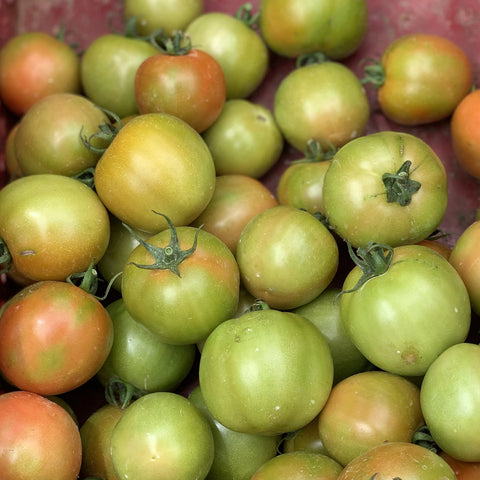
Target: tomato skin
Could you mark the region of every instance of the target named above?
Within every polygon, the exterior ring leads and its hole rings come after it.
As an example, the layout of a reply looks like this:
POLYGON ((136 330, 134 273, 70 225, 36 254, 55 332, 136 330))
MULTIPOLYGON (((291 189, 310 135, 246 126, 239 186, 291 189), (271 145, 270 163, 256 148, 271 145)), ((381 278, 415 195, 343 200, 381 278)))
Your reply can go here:
POLYGON ((422 383, 420 400, 426 423, 435 442, 441 450, 458 460, 470 462, 480 462, 480 442, 478 438, 479 422, 476 413, 480 407, 480 377, 479 373, 480 357, 480 346, 472 343, 460 343, 447 349, 435 360, 427 371, 422 383))
POLYGON ((26 32, 13 37, 0 49, 0 97, 5 106, 17 115, 23 115, 35 102, 48 95, 61 92, 79 93, 81 89, 80 80, 80 61, 76 53, 67 45, 53 36, 43 32, 26 32))
POLYGON ((453 470, 456 476, 457 480, 478 480, 480 473, 480 462, 467 462, 458 460, 443 452, 438 453, 450 466, 453 470))
POLYGON ((208 422, 189 400, 178 394, 167 392, 157 392, 148 394, 136 400, 127 407, 111 433, 111 452, 113 464, 117 474, 121 479, 138 478, 145 480, 163 479, 168 480, 193 479, 204 480, 213 462, 214 452, 213 436, 208 422))
POLYGON ((210 54, 198 49, 191 49, 188 53, 181 55, 174 55, 159 53, 148 58, 141 63, 136 72, 134 86, 135 98, 138 110, 142 114, 158 112, 168 113, 182 119, 200 133, 207 129, 220 115, 226 99, 226 87, 225 76, 220 65, 210 54))
POLYGON ((441 161, 431 147, 418 137, 406 133, 391 131, 382 131, 353 140, 337 151, 332 159, 324 179, 323 198, 326 216, 333 230, 341 237, 355 247, 365 246, 372 241, 389 245, 393 247, 403 244, 415 243, 425 239, 436 230, 446 211, 448 197, 446 171, 441 161), (407 160, 411 162, 408 178, 421 184, 420 188, 412 194, 410 202, 404 206, 396 201, 389 202, 386 197, 387 191, 382 179, 384 173, 395 174, 407 160))
MULTIPOLYGON (((122 288, 122 297, 131 316, 157 335, 163 342, 179 345, 193 344, 204 340, 217 325, 235 314, 238 305, 240 276, 235 258, 226 245, 214 235, 185 225, 176 229, 181 250, 186 250, 192 247, 195 236, 198 232, 197 245, 194 253, 179 263, 179 276, 169 270, 151 269, 140 268, 133 264, 150 265, 154 262, 151 255, 142 244, 135 248, 131 254, 123 271, 122 288)), ((164 248, 170 243, 170 230, 165 230, 147 239, 149 244, 164 248)))
POLYGON ((30 480, 34 478, 40 480, 49 480, 53 478, 60 480, 76 480, 80 470, 81 458, 81 440, 78 428, 71 416, 60 406, 42 396, 33 393, 19 390, 0 395, 0 477, 4 480, 30 480))
POLYGON ((44 281, 35 283, 22 289, 6 303, 0 318, 0 369, 5 378, 20 389, 31 391, 43 395, 56 395, 70 391, 82 385, 96 374, 109 354, 113 340, 113 325, 107 311, 97 299, 80 288, 65 282, 44 281))
POLYGON ((373 448, 351 461, 338 476, 337 480, 381 480, 390 480, 398 478, 405 480, 456 480, 455 476, 448 463, 435 453, 421 446, 407 442, 388 442, 373 448))
MULTIPOLYGON (((401 375, 414 376, 423 375, 437 356, 450 346, 464 341, 468 335, 471 321, 471 309, 467 290, 459 275, 444 257, 427 247, 416 245, 408 245, 395 248, 390 266, 386 272, 367 281, 357 290, 340 296, 340 314, 345 327, 358 349, 375 365, 384 370, 401 375), (438 332, 435 336, 430 335, 432 331, 438 332)), ((344 292, 354 288, 362 273, 357 265, 346 277, 343 287, 344 292)))
POLYGON ((10 130, 5 141, 5 167, 6 171, 9 176, 10 181, 23 175, 15 152, 14 140, 19 123, 17 122, 10 130))
POLYGON ((31 280, 64 280, 71 274, 86 271, 93 260, 101 258, 107 248, 110 232, 108 212, 94 191, 80 182, 69 177, 55 174, 38 174, 19 178, 11 182, 0 190, 0 236, 6 244, 12 258, 13 266, 17 273, 31 280))
POLYGON ((309 140, 314 139, 321 143, 324 148, 328 150, 332 144, 336 147, 342 146, 354 138, 364 134, 370 114, 370 108, 364 89, 356 75, 347 67, 339 62, 325 61, 325 62, 303 66, 295 69, 284 77, 275 92, 273 112, 275 119, 287 142, 301 152, 305 151, 309 140), (325 122, 326 117, 329 121, 325 122))
POLYGON ((445 38, 436 35, 415 33, 403 36, 393 41, 386 49, 381 60, 385 73, 385 82, 378 90, 378 100, 383 113, 392 120, 401 125, 421 125, 441 120, 452 114, 455 108, 471 89, 473 78, 472 69, 469 58, 457 45, 445 38))
POLYGON ((215 191, 210 202, 203 212, 192 222, 190 226, 200 227, 204 230, 215 235, 226 244, 235 255, 237 246, 241 233, 249 221, 258 214, 265 210, 278 204, 277 200, 273 195, 260 181, 245 175, 221 175, 216 177, 215 191))
POLYGON ((372 448, 386 441, 399 441, 410 442, 414 432, 424 424, 420 403, 420 389, 405 378, 383 371, 366 371, 347 377, 334 386, 325 406, 319 414, 318 427, 320 439, 329 456, 344 466, 352 460, 372 448))
POLYGON ((115 113, 121 118, 138 113, 134 91, 134 86, 136 70, 145 59, 159 53, 158 49, 148 42, 135 38, 131 38, 116 34, 107 34, 95 38, 87 47, 81 58, 81 78, 83 90, 86 96, 97 105, 115 113))
POLYGON ((327 400, 333 382, 333 363, 328 345, 323 336, 311 322, 294 313, 268 309, 248 312, 238 318, 224 321, 209 335, 203 347, 199 368, 199 383, 206 406, 214 417, 226 427, 239 432, 276 435, 297 430, 313 420, 327 400))
POLYGON ((190 23, 185 31, 190 38, 194 46, 208 53, 218 61, 225 75, 227 99, 238 98, 245 98, 251 95, 266 77, 269 61, 269 54, 268 49, 261 36, 252 28, 240 19, 228 14, 219 12, 210 12, 199 16, 190 23))
POLYGON ((197 217, 209 203, 215 187, 215 169, 211 154, 201 136, 191 127, 180 119, 171 115, 160 113, 137 115, 124 125, 102 156, 97 164, 95 172, 95 184, 98 195, 110 212, 120 220, 134 228, 154 233, 166 228, 167 224, 164 218, 153 212, 159 212, 169 217, 175 225, 187 225, 197 217))
POLYGON ((343 0, 334 2, 313 0, 261 0, 259 6, 259 28, 268 46, 278 54, 289 57, 297 57, 302 54, 321 51, 330 58, 335 59, 345 58, 354 52, 360 45, 366 32, 368 19, 367 3, 363 0, 343 0))
POLYGON ((249 222, 242 232, 237 246, 236 257, 244 287, 255 297, 264 300, 271 308, 284 309, 292 309, 305 304, 317 297, 331 282, 338 268, 338 247, 335 239, 325 226, 310 213, 288 206, 277 205, 261 212, 249 222))

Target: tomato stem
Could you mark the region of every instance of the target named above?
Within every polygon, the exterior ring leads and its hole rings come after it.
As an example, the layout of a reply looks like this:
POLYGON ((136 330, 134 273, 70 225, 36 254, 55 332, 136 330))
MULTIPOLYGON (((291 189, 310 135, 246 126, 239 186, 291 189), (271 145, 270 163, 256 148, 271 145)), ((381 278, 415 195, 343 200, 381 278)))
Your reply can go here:
POLYGON ((325 62, 330 61, 326 55, 322 52, 315 52, 311 53, 306 53, 298 56, 296 62, 296 68, 299 68, 311 65, 320 64, 325 62))
POLYGON ((364 67, 365 74, 364 78, 360 80, 363 85, 368 83, 372 84, 374 88, 380 88, 385 82, 386 77, 385 70, 381 62, 373 58, 369 58, 369 60, 373 63, 364 67))
POLYGON ((123 126, 120 118, 115 113, 103 108, 96 106, 106 114, 110 121, 98 125, 99 131, 93 134, 88 137, 83 134, 83 125, 80 131, 80 139, 85 147, 94 152, 100 155, 105 152, 110 144, 123 126), (102 144, 107 144, 103 147, 93 146, 93 140, 100 140, 102 144))
POLYGON ((178 31, 172 36, 168 36, 163 34, 157 35, 153 35, 150 40, 151 43, 164 54, 171 55, 182 56, 187 54, 191 51, 192 47, 191 38, 182 31, 178 31))
POLYGON ((259 13, 253 14, 252 16, 252 11, 253 7, 251 3, 245 3, 239 7, 234 16, 237 19, 241 21, 250 28, 255 29, 257 25, 259 17, 259 13))
POLYGON ((412 443, 419 445, 432 451, 437 454, 440 450, 438 446, 434 440, 427 425, 423 425, 417 429, 414 433, 411 440, 412 443))
POLYGON ((337 150, 336 148, 330 141, 326 140, 326 143, 330 146, 329 150, 325 151, 322 146, 320 142, 314 139, 308 139, 306 147, 304 153, 304 157, 294 161, 289 162, 290 164, 305 163, 313 163, 317 162, 330 160, 335 154, 337 150))
POLYGON ((137 399, 144 395, 144 393, 131 384, 115 376, 108 380, 105 386, 105 395, 107 402, 111 405, 124 409, 130 404, 133 399, 137 399))
POLYGON ((384 173, 382 176, 382 180, 386 188, 387 202, 391 203, 396 202, 401 206, 406 206, 411 203, 412 195, 419 190, 421 186, 420 182, 409 179, 409 173, 410 167, 412 162, 407 159, 396 173, 384 173))

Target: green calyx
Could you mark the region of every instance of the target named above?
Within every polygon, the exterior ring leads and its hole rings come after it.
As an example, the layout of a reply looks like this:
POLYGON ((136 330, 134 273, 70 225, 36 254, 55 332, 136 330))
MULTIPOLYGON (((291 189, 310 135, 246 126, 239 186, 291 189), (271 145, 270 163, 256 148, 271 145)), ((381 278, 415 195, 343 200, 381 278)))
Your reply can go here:
POLYGON ((123 126, 120 118, 115 113, 103 108, 96 106, 106 114, 110 121, 98 125, 99 131, 87 137, 83 132, 83 126, 80 131, 80 139, 84 146, 91 151, 100 155, 104 153, 115 137, 123 126))
POLYGON ((154 35, 151 36, 150 41, 155 47, 163 53, 169 55, 182 56, 188 54, 192 49, 192 45, 190 37, 182 31, 177 31, 173 36, 169 36, 164 34, 154 35))
POLYGON ((396 202, 401 206, 407 206, 412 201, 412 195, 418 191, 421 186, 420 182, 413 180, 409 178, 411 161, 407 160, 402 165, 398 171, 394 173, 384 173, 382 176, 382 180, 385 186, 387 202, 390 203, 396 202))
POLYGON ((320 64, 325 62, 330 61, 326 54, 322 52, 314 52, 310 53, 306 53, 298 56, 296 62, 296 68, 299 68, 311 65, 320 64))
POLYGON ((254 29, 257 27, 259 17, 259 13, 252 14, 253 7, 251 3, 245 3, 239 7, 234 16, 237 19, 241 21, 248 27, 254 29))
POLYGON ((117 377, 111 377, 107 382, 105 386, 105 397, 108 404, 124 409, 129 406, 131 402, 143 396, 145 393, 129 383, 117 377))
POLYGON ((169 218, 165 215, 154 211, 157 215, 162 215, 167 221, 171 235, 169 244, 164 248, 153 245, 147 242, 143 239, 130 227, 124 223, 122 224, 150 254, 154 260, 154 264, 138 264, 134 262, 129 262, 139 268, 155 270, 168 270, 180 277, 180 273, 178 267, 184 260, 195 252, 197 244, 198 235, 201 227, 198 228, 195 234, 193 245, 189 249, 183 250, 180 248, 176 228, 169 218))
POLYGON ((375 59, 369 59, 372 63, 364 67, 365 76, 360 80, 363 85, 367 84, 371 84, 375 88, 380 88, 385 82, 386 75, 385 74, 385 70, 381 62, 375 59))
POLYGON ((306 147, 304 153, 304 157, 297 160, 290 161, 290 164, 305 163, 313 163, 323 161, 331 160, 335 154, 337 150, 335 146, 331 142, 327 140, 326 142, 329 146, 329 150, 325 150, 320 142, 314 139, 308 139, 306 147))
POLYGON ((12 260, 11 255, 6 244, 3 239, 0 238, 0 274, 7 273, 9 270, 11 266, 11 262, 12 260))

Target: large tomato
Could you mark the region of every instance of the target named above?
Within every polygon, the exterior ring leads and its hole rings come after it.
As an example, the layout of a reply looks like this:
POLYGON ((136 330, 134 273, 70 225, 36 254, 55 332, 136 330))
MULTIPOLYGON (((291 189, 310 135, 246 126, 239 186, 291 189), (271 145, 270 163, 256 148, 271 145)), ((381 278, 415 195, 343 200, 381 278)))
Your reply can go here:
POLYGON ((214 456, 214 445, 213 436, 208 422, 194 405, 187 399, 179 394, 168 392, 158 392, 145 395, 128 406, 114 427, 111 434, 111 451, 113 466, 119 478, 124 479, 161 480, 204 480, 212 464, 214 456))
POLYGON ((44 395, 56 395, 70 391, 85 383, 97 373, 109 354, 113 340, 113 326, 110 316, 99 300, 79 287, 66 282, 45 281, 35 283, 22 289, 4 305, 0 319, 0 371, 15 387, 44 395))
POLYGON ((79 93, 81 89, 80 74, 80 60, 74 50, 68 45, 59 39, 47 33, 41 32, 25 32, 12 37, 2 48, 0 52, 0 97, 5 106, 18 115, 23 115, 35 102, 48 95, 62 92, 79 93))
POLYGON ((76 480, 79 473, 82 457, 81 439, 77 425, 67 411, 55 403, 38 394, 22 391, 14 391, 0 395, 0 479, 7 480, 76 480))
POLYGON ((384 131, 357 138, 338 150, 332 159, 324 178, 323 195, 325 214, 332 229, 341 237, 354 246, 365 246, 371 241, 387 244, 394 247, 402 244, 415 243, 426 238, 437 229, 446 211, 448 197, 447 188, 447 177, 444 165, 430 146, 420 138, 408 133, 389 131, 384 131))
POLYGON ((19 178, 13 181, 0 190, 0 237, 10 253, 12 265, 18 273, 32 280, 64 280, 71 274, 86 271, 92 262, 100 259, 107 248, 110 232, 108 213, 104 205, 93 190, 73 178, 56 174, 38 174, 19 178))
POLYGON ((236 256, 239 267, 243 285, 254 297, 263 299, 271 308, 292 309, 308 303, 316 297, 330 284, 337 270, 339 255, 336 240, 325 226, 319 220, 309 213, 290 206, 277 205, 261 212, 250 221, 241 233, 237 247, 236 256))
POLYGON ((226 245, 214 235, 196 228, 188 226, 175 228, 170 223, 170 230, 165 230, 143 241, 132 252, 123 271, 122 288, 122 295, 126 308, 134 320, 141 323, 157 335, 165 343, 178 344, 192 344, 203 341, 218 324, 232 317, 235 313, 238 305, 240 276, 235 257, 226 245))
POLYGON ((261 0, 259 7, 260 14, 259 21, 260 30, 268 46, 278 54, 289 57, 296 57, 302 54, 321 51, 331 59, 342 59, 353 53, 362 42, 367 29, 368 21, 368 9, 366 0, 337 0, 333 2, 329 0, 261 0))
POLYGON ((469 333, 471 318, 471 308, 467 290, 460 276, 445 258, 428 247, 417 245, 400 246, 386 252, 383 245, 373 245, 357 251, 357 264, 346 277, 340 299, 340 314, 346 330, 359 350, 375 365, 384 370, 402 375, 419 376, 424 374, 435 359, 450 346, 464 341, 469 333))
POLYGON ((275 435, 296 430, 310 422, 323 408, 331 389, 333 378, 333 363, 328 345, 324 337, 311 322, 297 314, 270 309, 261 309, 248 312, 237 318, 224 321, 208 336, 202 351, 199 368, 199 383, 206 406, 213 416, 226 427, 239 432, 275 435))
POLYGON ((273 110, 275 119, 287 142, 299 151, 304 152, 310 139, 318 140, 326 150, 332 145, 339 147, 353 139, 365 133, 370 114, 370 108, 364 89, 356 75, 346 66, 338 62, 330 61, 323 61, 319 63, 302 65, 290 72, 283 78, 275 92, 273 110))
POLYGON ((318 423, 319 436, 328 455, 344 466, 356 457, 386 441, 399 441, 410 442, 413 434, 424 422, 420 404, 420 390, 416 385, 404 378, 384 371, 366 371, 346 378, 334 386, 325 406, 320 413, 318 423))
POLYGON ((480 421, 477 413, 480 407, 480 346, 472 343, 461 343, 452 346, 446 350, 435 360, 427 371, 422 383, 420 399, 423 413, 432 438, 442 451, 461 461, 480 462, 480 441, 478 434, 480 427, 480 421))
POLYGON ((364 79, 364 84, 371 80, 378 89, 378 101, 381 109, 387 117, 401 125, 421 125, 441 120, 448 117, 472 88, 473 74, 469 57, 462 49, 450 40, 442 36, 423 33, 413 33, 396 38, 384 51, 380 62, 366 68, 367 75, 364 79))
POLYGON ((155 233, 167 227, 165 219, 154 212, 160 212, 168 216, 175 225, 187 225, 203 211, 212 197, 215 185, 215 168, 210 151, 200 135, 186 123, 177 117, 163 113, 150 113, 136 116, 122 127, 98 162, 95 171, 95 185, 97 193, 105 205, 118 219, 135 228, 155 233))

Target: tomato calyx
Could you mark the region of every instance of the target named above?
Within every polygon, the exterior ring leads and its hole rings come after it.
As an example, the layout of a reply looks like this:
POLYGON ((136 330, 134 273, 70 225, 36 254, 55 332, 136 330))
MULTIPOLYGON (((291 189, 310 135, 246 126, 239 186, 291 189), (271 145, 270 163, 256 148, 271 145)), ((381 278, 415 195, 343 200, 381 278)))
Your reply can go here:
POLYGON ((82 171, 72 176, 72 178, 79 181, 87 186, 92 189, 94 188, 94 176, 95 168, 93 167, 88 167, 82 171))
POLYGON ((155 270, 169 270, 180 278, 181 276, 178 267, 184 260, 195 252, 197 244, 198 235, 202 226, 198 227, 196 231, 193 244, 189 249, 183 250, 180 247, 176 229, 172 221, 165 215, 161 213, 153 211, 156 214, 163 216, 167 220, 171 235, 169 244, 164 248, 153 245, 143 239, 130 227, 124 223, 122 224, 150 254, 154 260, 154 264, 138 264, 134 262, 128 263, 134 265, 139 268, 155 270))
POLYGON ((182 56, 187 55, 192 49, 192 45, 190 37, 182 31, 178 31, 172 36, 162 34, 151 37, 151 43, 158 49, 163 53, 167 55, 182 56))
POLYGON ((411 442, 415 444, 419 445, 430 450, 435 453, 439 453, 440 449, 433 438, 427 425, 422 425, 414 432, 412 438, 411 442))
POLYGON ((237 19, 241 21, 248 27, 254 29, 257 27, 259 18, 259 13, 253 14, 252 16, 252 11, 253 7, 251 3, 245 3, 239 7, 234 16, 237 19))
POLYGON ((370 58, 371 64, 364 67, 365 76, 360 80, 363 85, 367 84, 371 84, 374 88, 378 89, 385 83, 386 77, 385 70, 381 62, 375 59, 370 58))
POLYGON ((293 161, 289 162, 291 164, 308 163, 312 163, 331 160, 336 153, 337 149, 330 141, 326 140, 326 142, 329 146, 329 150, 325 151, 322 146, 320 142, 314 139, 309 139, 307 143, 304 153, 304 157, 293 161))
POLYGON ((12 258, 9 250, 6 244, 3 239, 0 238, 0 266, 4 266, 0 270, 0 274, 6 273, 10 270, 12 258))
POLYGON ((331 60, 322 52, 312 52, 308 53, 302 54, 297 57, 296 64, 296 68, 300 68, 311 65, 320 64, 331 60))
POLYGON ((134 400, 139 398, 145 394, 143 392, 131 384, 114 375, 108 380, 105 386, 105 398, 108 403, 119 408, 124 409, 134 400))
POLYGON ((268 310, 270 309, 269 305, 263 300, 262 299, 258 299, 251 305, 250 305, 246 311, 250 312, 268 310))
POLYGON ((355 253, 350 243, 347 242, 348 251, 351 258, 357 266, 361 269, 362 273, 361 277, 352 289, 341 291, 337 296, 355 291, 362 287, 368 280, 383 274, 389 269, 393 256, 394 251, 391 246, 384 244, 380 244, 373 242, 369 242, 366 247, 359 247, 355 253))
POLYGON ((110 121, 98 125, 99 131, 87 137, 83 132, 83 125, 80 131, 80 139, 84 146, 90 150, 100 155, 104 153, 123 125, 120 117, 113 112, 98 106, 96 106, 106 114, 110 121), (105 145, 101 147, 93 145, 94 140, 98 144, 105 145))
POLYGON ((381 177, 386 189, 387 201, 389 203, 397 202, 401 206, 406 206, 411 202, 412 196, 415 193, 419 190, 421 186, 420 182, 410 179, 409 174, 410 167, 412 162, 407 159, 396 173, 384 173, 381 177))

